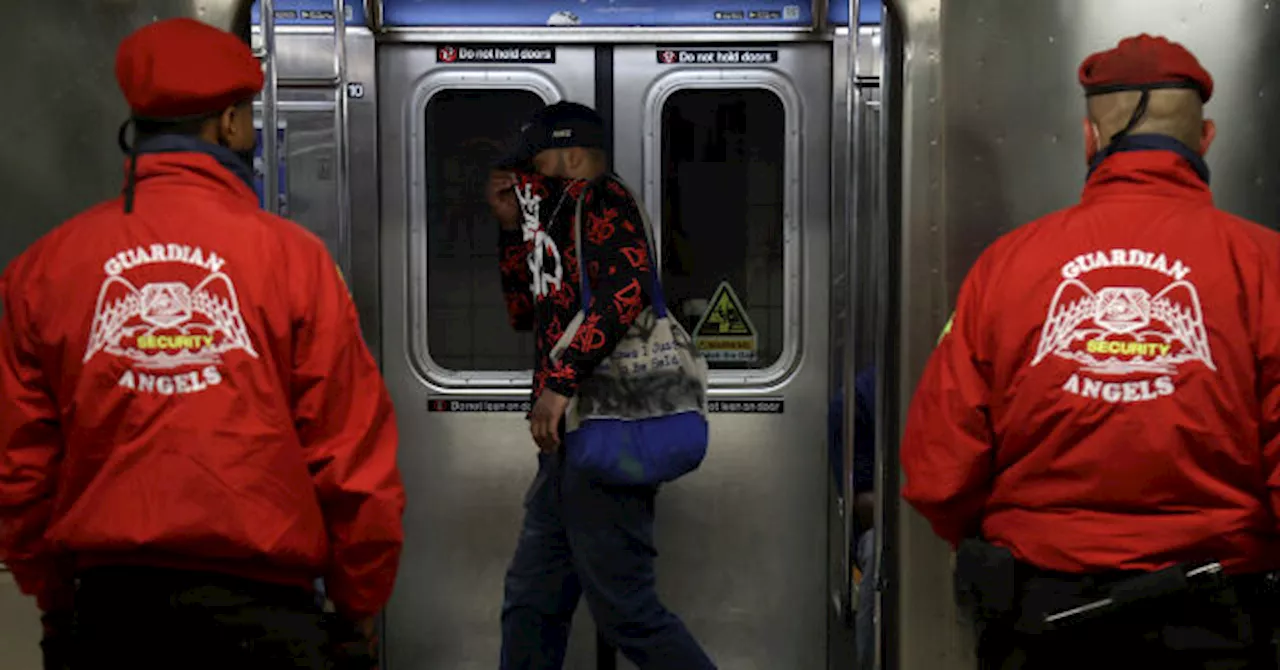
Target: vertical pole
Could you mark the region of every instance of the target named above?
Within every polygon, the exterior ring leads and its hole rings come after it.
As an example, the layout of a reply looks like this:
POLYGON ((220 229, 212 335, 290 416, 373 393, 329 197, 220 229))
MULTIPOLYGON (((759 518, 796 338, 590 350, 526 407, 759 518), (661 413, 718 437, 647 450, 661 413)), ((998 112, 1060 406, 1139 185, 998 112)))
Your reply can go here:
POLYGON ((844 539, 842 550, 845 557, 843 575, 846 619, 851 623, 854 619, 855 601, 852 568, 856 559, 854 541, 857 491, 854 490, 854 443, 856 394, 855 389, 858 332, 860 328, 856 318, 858 298, 857 282, 861 279, 858 243, 860 193, 861 185, 860 153, 862 142, 862 104, 857 75, 860 41, 859 30, 861 0, 847 0, 849 7, 846 97, 848 130, 845 152, 847 184, 845 184, 845 216, 847 253, 846 257, 850 263, 848 301, 848 336, 845 344, 847 352, 843 372, 843 405, 842 409, 843 457, 842 470, 844 497, 842 501, 844 539))
MULTIPOLYGON (((823 34, 828 29, 829 7, 828 0, 813 0, 811 4, 811 9, 813 13, 813 21, 814 31, 819 34, 823 34)), ((834 0, 838 2, 841 0, 834 0)))
MULTIPOLYGON (((898 365, 887 365, 891 360, 886 351, 888 329, 893 321, 888 312, 896 301, 890 298, 890 290, 897 290, 885 284, 885 272, 877 271, 874 348, 877 365, 875 385, 876 406, 872 414, 876 416, 875 457, 875 493, 874 525, 876 529, 873 560, 876 567, 876 593, 872 600, 874 612, 873 639, 875 643, 872 666, 878 669, 889 664, 891 658, 887 653, 885 626, 886 601, 893 603, 894 593, 886 584, 886 574, 890 580, 896 572, 896 566, 886 566, 886 538, 895 531, 891 530, 890 504, 895 508, 898 476, 896 449, 887 449, 885 437, 897 422, 884 420, 899 404, 889 401, 890 394, 885 388, 897 389, 896 384, 889 385, 886 381, 891 373, 896 375, 898 365)), ((896 165, 890 159, 890 150, 886 148, 894 137, 893 130, 897 85, 889 64, 890 53, 897 48, 894 39, 895 30, 890 2, 886 0, 882 7, 877 77, 880 83, 880 101, 874 169, 880 177, 874 197, 874 209, 880 232, 873 234, 873 247, 887 256, 892 248, 888 207, 897 205, 888 202, 889 186, 894 183, 891 168, 896 165)), ((896 272, 897 265, 882 257, 877 267, 896 272)), ((896 616, 898 605, 891 604, 888 609, 889 616, 896 616)))
POLYGON ((346 33, 346 0, 334 0, 334 48, 336 80, 335 99, 335 188, 337 199, 337 222, 339 258, 335 259, 342 271, 350 276, 351 271, 349 259, 350 221, 349 135, 348 120, 348 71, 346 33))
POLYGON ((277 99, 278 87, 278 74, 276 66, 276 48, 273 0, 260 0, 260 24, 264 48, 265 84, 262 96, 263 119, 262 123, 264 192, 263 197, 266 211, 275 214, 279 214, 279 163, 278 128, 279 124, 277 99))

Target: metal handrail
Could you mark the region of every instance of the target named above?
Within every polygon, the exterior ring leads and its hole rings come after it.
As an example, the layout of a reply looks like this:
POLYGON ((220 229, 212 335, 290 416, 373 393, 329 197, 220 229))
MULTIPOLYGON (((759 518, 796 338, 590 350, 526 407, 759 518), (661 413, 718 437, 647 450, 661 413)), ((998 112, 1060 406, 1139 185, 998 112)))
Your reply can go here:
POLYGON ((842 502, 844 540, 842 544, 844 588, 841 595, 844 600, 847 621, 852 621, 854 609, 854 596, 853 567, 855 560, 853 540, 857 493, 854 489, 854 412, 856 399, 855 386, 856 333, 858 262, 857 235, 860 182, 861 173, 854 143, 862 144, 861 93, 858 86, 857 63, 860 43, 859 24, 861 0, 849 0, 849 36, 847 60, 846 102, 848 117, 847 140, 845 144, 846 178, 845 192, 846 258, 849 264, 848 277, 845 355, 843 369, 842 443, 843 451, 842 476, 844 496, 842 502))
MULTIPOLYGON (((334 60, 334 76, 289 80, 289 86, 297 88, 328 88, 334 90, 335 192, 337 199, 337 214, 338 246, 342 257, 335 259, 344 271, 349 270, 348 244, 350 235, 348 229, 351 213, 349 187, 350 182, 349 137, 348 119, 349 113, 346 0, 333 0, 334 26, 333 36, 334 60)), ((262 0, 260 7, 260 26, 263 47, 257 52, 264 60, 266 82, 262 95, 263 170, 264 202, 266 211, 279 214, 279 117, 279 73, 276 60, 277 48, 273 0, 262 0)))
POLYGON ((821 34, 825 34, 828 30, 829 6, 828 0, 812 0, 811 5, 811 9, 813 17, 813 32, 821 34))
MULTIPOLYGON (((877 491, 873 522, 876 532, 872 559, 876 568, 875 596, 872 600, 875 610, 873 639, 875 643, 873 667, 883 668, 886 650, 883 645, 884 620, 878 613, 884 605, 886 574, 893 575, 896 568, 885 566, 886 538, 892 531, 887 528, 888 506, 885 501, 886 481, 890 476, 897 477, 897 470, 886 466, 885 438, 888 425, 895 423, 884 420, 896 405, 884 402, 890 396, 885 391, 886 377, 898 366, 886 364, 891 360, 886 354, 886 333, 884 325, 889 319, 887 311, 891 305, 888 288, 883 285, 885 273, 877 272, 875 316, 877 326, 874 344, 876 366, 875 397, 881 399, 875 410, 876 420, 875 451, 875 486, 877 491)), ((880 83, 878 114, 880 139, 874 169, 882 176, 875 191, 874 220, 878 225, 873 244, 874 248, 887 251, 889 220, 888 184, 891 152, 885 148, 890 136, 892 101, 898 96, 895 81, 888 71, 891 49, 895 49, 893 15, 890 9, 893 0, 885 0, 879 33, 880 41, 876 75, 880 83)))
POLYGON ((273 214, 279 214, 279 163, 278 128, 279 124, 277 99, 278 95, 278 74, 276 66, 275 16, 273 0, 260 0, 259 18, 263 45, 262 49, 264 66, 265 82, 262 97, 263 186, 264 190, 263 198, 265 210, 273 214))
POLYGON ((346 0, 334 0, 334 36, 336 84, 335 91, 335 160, 337 164, 335 172, 335 189, 338 200, 337 215, 338 247, 341 257, 335 260, 343 272, 350 272, 349 245, 350 200, 349 185, 350 181, 348 111, 348 71, 346 33, 346 0))

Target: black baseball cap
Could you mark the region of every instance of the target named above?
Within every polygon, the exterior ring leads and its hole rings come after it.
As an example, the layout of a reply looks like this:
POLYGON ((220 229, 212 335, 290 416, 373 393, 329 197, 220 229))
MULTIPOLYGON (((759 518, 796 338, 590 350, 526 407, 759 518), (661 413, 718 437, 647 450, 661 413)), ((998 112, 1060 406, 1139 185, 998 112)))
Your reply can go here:
POLYGON ((546 106, 537 111, 523 123, 511 149, 495 166, 499 169, 512 169, 528 167, 536 155, 548 149, 577 147, 605 149, 605 133, 603 120, 595 110, 578 103, 563 101, 546 106))

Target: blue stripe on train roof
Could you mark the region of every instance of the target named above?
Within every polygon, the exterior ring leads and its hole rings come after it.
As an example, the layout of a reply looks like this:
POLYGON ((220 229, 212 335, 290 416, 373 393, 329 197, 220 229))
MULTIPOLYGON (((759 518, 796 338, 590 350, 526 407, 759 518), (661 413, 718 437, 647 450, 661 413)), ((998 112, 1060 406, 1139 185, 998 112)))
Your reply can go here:
MULTIPOLYGON (((324 0, 274 0, 275 25, 333 25, 332 14, 335 2, 324 0)), ((349 25, 365 25, 364 0, 344 0, 347 11, 347 21, 349 25)), ((259 2, 255 1, 251 10, 251 21, 253 25, 258 25, 260 17, 259 2)))
MULTIPOLYGON (((384 0, 384 23, 393 26, 542 26, 554 22, 587 26, 694 26, 749 25, 805 26, 813 24, 812 3, 799 0, 761 0, 739 5, 743 0, 384 0)), ((330 25, 333 3, 325 0, 275 0, 276 25, 330 25)), ((862 0, 859 25, 876 25, 882 21, 882 0, 862 0)), ((828 22, 832 25, 848 25, 848 0, 830 0, 828 22)), ((348 22, 357 26, 365 23, 364 0, 345 0, 348 22)), ((259 2, 252 5, 252 23, 259 22, 259 2)))
MULTIPOLYGON (((861 0, 859 25, 879 25, 882 20, 883 9, 881 0, 861 0)), ((849 5, 848 0, 830 0, 828 18, 829 25, 847 26, 849 22, 849 5)))
POLYGON ((812 26, 813 15, 810 0, 383 0, 383 23, 389 26, 590 26, 613 27, 640 26, 812 26))

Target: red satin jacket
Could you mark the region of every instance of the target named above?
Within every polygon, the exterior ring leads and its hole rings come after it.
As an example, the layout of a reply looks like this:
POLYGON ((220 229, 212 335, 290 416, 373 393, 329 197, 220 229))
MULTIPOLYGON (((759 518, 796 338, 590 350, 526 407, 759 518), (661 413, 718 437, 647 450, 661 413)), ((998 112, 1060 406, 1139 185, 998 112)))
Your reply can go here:
POLYGON ((404 496, 396 461, 397 431, 393 409, 375 363, 363 343, 353 302, 322 241, 296 224, 262 212, 252 187, 208 154, 182 151, 140 156, 135 211, 125 215, 120 198, 90 209, 45 236, 9 266, 0 283, 4 309, 0 325, 0 558, 45 611, 68 606, 74 571, 94 566, 127 564, 215 571, 308 588, 320 575, 339 610, 354 618, 376 613, 389 599, 401 549, 404 496))
POLYGON ((900 458, 907 477, 903 495, 952 544, 979 534, 1041 569, 1071 572, 1160 569, 1179 562, 1220 561, 1231 571, 1248 572, 1280 568, 1276 515, 1280 496, 1280 234, 1216 209, 1209 189, 1185 159, 1170 151, 1131 151, 1107 157, 1088 180, 1081 203, 1006 234, 983 253, 961 286, 954 315, 921 379, 909 411, 900 458))

